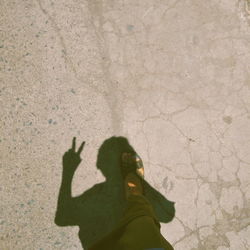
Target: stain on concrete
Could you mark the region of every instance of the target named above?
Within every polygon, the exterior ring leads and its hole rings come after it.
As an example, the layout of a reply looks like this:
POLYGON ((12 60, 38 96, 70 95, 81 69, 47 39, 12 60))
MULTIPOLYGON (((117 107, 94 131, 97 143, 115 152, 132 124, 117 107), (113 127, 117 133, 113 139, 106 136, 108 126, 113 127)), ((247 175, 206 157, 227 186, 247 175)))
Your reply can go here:
POLYGON ((232 122, 232 117, 230 116, 224 116, 223 119, 224 122, 228 124, 231 124, 232 122))

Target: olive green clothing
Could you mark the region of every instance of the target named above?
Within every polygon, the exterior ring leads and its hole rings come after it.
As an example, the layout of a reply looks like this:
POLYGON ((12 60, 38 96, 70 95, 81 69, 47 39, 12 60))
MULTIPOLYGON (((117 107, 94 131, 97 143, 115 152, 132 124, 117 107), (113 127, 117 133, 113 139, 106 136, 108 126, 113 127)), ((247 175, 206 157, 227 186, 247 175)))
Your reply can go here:
POLYGON ((128 204, 122 218, 115 229, 113 230, 97 242, 91 246, 88 250, 144 250, 152 248, 164 250, 173 250, 173 248, 167 240, 161 235, 160 230, 161 226, 155 215, 154 211, 152 206, 145 196, 141 195, 131 195, 128 199, 128 204))

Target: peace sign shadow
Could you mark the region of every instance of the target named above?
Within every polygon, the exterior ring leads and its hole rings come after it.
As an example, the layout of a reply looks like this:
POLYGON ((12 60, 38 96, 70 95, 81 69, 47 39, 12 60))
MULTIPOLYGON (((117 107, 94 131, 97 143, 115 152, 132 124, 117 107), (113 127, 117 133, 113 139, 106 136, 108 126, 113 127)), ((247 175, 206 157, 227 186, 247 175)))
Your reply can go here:
MULTIPOLYGON (((80 195, 76 197, 71 197, 71 187, 74 171, 81 161, 80 154, 84 146, 85 142, 83 142, 77 152, 75 152, 75 139, 73 139, 72 148, 63 155, 63 176, 59 194, 55 222, 59 226, 79 226, 79 236, 83 249, 86 249, 105 235, 113 230, 122 216, 127 204, 124 194, 123 185, 123 181, 119 167, 121 154, 125 151, 134 150, 125 137, 117 137, 113 136, 105 140, 99 149, 97 159, 97 167, 105 177, 106 181, 96 184, 80 195)), ((151 204, 159 221, 166 223, 170 222, 174 217, 175 213, 174 202, 168 200, 148 183, 144 182, 145 195, 151 204)))
POLYGON ((74 173, 78 166, 82 160, 80 156, 81 153, 85 144, 85 141, 83 141, 81 145, 78 150, 78 151, 75 152, 76 148, 76 137, 73 137, 72 148, 69 149, 63 156, 63 171, 69 173, 67 174, 74 173))

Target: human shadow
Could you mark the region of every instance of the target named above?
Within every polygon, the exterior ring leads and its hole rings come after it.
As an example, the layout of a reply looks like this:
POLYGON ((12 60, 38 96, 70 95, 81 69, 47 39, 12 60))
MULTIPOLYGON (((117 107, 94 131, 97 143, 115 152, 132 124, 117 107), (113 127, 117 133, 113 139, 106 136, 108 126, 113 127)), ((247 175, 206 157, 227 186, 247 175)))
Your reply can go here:
MULTIPOLYGON (((101 183, 96 184, 82 194, 76 197, 71 197, 71 185, 74 172, 63 169, 62 181, 59 194, 56 214, 55 219, 55 223, 59 226, 79 226, 79 236, 83 249, 87 249, 94 243, 105 235, 113 230, 122 216, 127 204, 125 197, 122 178, 119 166, 121 154, 127 150, 134 150, 125 137, 117 137, 113 136, 105 140, 99 149, 97 159, 97 167, 102 173, 106 177, 106 181, 101 183)), ((174 202, 168 200, 148 183, 144 180, 145 195, 152 205, 154 209, 156 216, 160 222, 168 223, 172 220, 175 214, 174 202)), ((147 166, 144 166, 145 170, 145 178, 147 178, 147 166)), ((75 162, 73 158, 71 162, 75 162)))

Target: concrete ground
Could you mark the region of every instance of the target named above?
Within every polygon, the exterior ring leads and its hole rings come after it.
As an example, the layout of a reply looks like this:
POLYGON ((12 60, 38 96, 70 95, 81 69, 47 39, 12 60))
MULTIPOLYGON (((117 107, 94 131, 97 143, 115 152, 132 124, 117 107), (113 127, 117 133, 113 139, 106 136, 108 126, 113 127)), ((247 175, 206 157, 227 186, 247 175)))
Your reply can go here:
MULTIPOLYGON (((44 250, 51 249, 82 249, 77 226, 59 227, 54 222, 62 173, 62 156, 71 146, 74 135, 79 148, 81 141, 86 141, 81 157, 82 161, 75 173, 72 185, 72 196, 78 196, 88 190, 95 190, 89 196, 92 201, 92 209, 86 205, 83 230, 90 243, 94 235, 87 229, 92 226, 93 231, 97 227, 103 232, 115 224, 115 218, 119 218, 121 205, 108 205, 115 200, 122 204, 121 195, 114 196, 114 185, 106 185, 106 179, 100 170, 96 168, 99 150, 103 143, 114 136, 126 138, 142 158, 145 166, 145 179, 151 186, 156 197, 174 204, 175 213, 169 222, 162 217, 161 232, 176 250, 246 250, 250 249, 250 112, 250 0, 191 1, 165 0, 73 0, 69 1, 35 0, 1 0, 0 11, 0 114, 1 118, 0 151, 1 194, 0 215, 0 250, 28 249, 44 250), (102 210, 108 215, 103 217, 102 210)), ((117 166, 118 144, 111 144, 104 155, 110 158, 100 160, 106 166, 117 166)))

